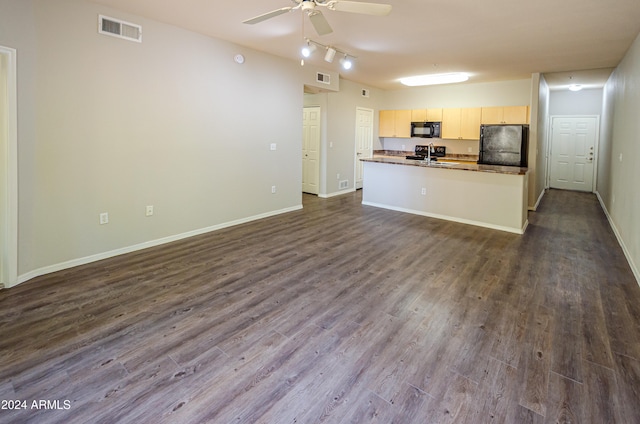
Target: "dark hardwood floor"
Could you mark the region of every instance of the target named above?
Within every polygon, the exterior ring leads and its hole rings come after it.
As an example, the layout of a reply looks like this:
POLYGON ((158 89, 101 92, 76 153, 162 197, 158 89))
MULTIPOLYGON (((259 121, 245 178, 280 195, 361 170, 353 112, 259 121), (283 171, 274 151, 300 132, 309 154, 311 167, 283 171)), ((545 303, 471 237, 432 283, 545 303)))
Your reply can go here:
POLYGON ((25 410, 0 410, 0 422, 65 423, 518 423, 640 423, 640 289, 594 195, 552 190, 545 195, 538 212, 530 213, 530 226, 524 236, 363 206, 360 192, 324 200, 304 195, 305 209, 41 277, 0 293, 0 399, 6 408, 19 399, 25 410))

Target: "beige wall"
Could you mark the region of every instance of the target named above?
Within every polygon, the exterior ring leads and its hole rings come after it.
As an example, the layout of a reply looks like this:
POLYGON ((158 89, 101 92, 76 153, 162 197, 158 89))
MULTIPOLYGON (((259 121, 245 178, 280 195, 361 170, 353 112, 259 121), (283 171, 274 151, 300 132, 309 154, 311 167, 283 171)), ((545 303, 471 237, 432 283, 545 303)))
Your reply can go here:
POLYGON ((636 277, 640 283, 640 192, 637 185, 640 180, 640 128, 638 119, 640 108, 640 37, 638 36, 604 88, 603 115, 599 150, 597 191, 608 213, 610 220, 630 262, 636 277))
POLYGON ((347 80, 341 79, 340 84, 340 91, 306 95, 304 101, 305 106, 320 106, 322 110, 321 155, 321 162, 319 196, 331 196, 341 192, 338 180, 349 180, 349 190, 355 190, 354 176, 355 172, 355 148, 356 108, 360 107, 374 110, 374 149, 380 148, 378 137, 378 107, 384 94, 381 90, 347 80), (363 97, 360 92, 364 88, 369 89, 369 97, 363 97), (340 173, 340 179, 336 177, 340 173))
POLYGON ((529 194, 528 205, 530 210, 535 210, 543 195, 546 185, 549 117, 549 99, 550 93, 549 88, 543 75, 537 73, 533 75, 532 82, 531 118, 530 134, 529 157, 529 194))
POLYGON ((247 219, 301 207, 301 151, 303 79, 299 64, 145 19, 121 13, 81 0, 3 0, 0 4, 0 44, 18 49, 19 157, 19 273, 23 279, 113 253, 247 219), (101 13, 143 25, 144 40, 141 44, 97 34, 97 15, 101 13), (98 225, 100 212, 109 212, 110 224, 98 225), (244 65, 238 65, 232 59, 237 52, 247 56, 244 65), (145 205, 155 206, 155 216, 145 217, 145 205), (269 151, 269 143, 277 143, 277 151, 269 151), (271 185, 277 186, 277 194, 271 194, 271 185))

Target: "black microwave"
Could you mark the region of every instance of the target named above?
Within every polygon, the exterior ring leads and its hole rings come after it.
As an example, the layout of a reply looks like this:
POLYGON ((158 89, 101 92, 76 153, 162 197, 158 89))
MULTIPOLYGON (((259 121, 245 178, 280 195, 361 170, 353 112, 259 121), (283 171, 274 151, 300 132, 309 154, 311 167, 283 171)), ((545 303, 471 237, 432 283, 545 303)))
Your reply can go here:
POLYGON ((428 138, 440 138, 441 134, 441 122, 411 122, 411 137, 428 138))

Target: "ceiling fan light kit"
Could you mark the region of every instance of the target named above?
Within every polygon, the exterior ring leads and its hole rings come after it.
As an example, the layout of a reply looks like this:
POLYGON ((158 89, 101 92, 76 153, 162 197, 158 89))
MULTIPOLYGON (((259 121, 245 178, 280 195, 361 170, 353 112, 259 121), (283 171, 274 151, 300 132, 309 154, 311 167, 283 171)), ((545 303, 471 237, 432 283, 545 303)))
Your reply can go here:
MULTIPOLYGON (((256 24, 285 13, 300 9, 305 12, 317 33, 321 36, 333 32, 333 30, 324 16, 321 11, 316 9, 317 6, 324 7, 333 11, 382 16, 388 15, 392 11, 392 6, 388 4, 383 4, 351 1, 347 0, 291 0, 296 6, 285 7, 268 12, 243 21, 246 24, 256 24)), ((352 69, 352 60, 349 58, 355 58, 330 46, 326 46, 305 38, 306 44, 301 51, 303 58, 300 65, 304 67, 304 58, 309 58, 318 46, 326 49, 324 60, 329 63, 332 63, 337 52, 345 56, 339 61, 345 70, 352 69)), ((303 37, 304 35, 304 20, 303 22, 303 37)))
POLYGON ((377 16, 386 16, 391 12, 392 6, 387 4, 383 4, 351 1, 347 0, 291 0, 296 6, 285 7, 268 12, 243 21, 246 24, 256 24, 285 13, 299 9, 306 12, 317 33, 321 36, 333 32, 332 28, 320 10, 315 8, 319 6, 333 11, 372 15, 377 16))

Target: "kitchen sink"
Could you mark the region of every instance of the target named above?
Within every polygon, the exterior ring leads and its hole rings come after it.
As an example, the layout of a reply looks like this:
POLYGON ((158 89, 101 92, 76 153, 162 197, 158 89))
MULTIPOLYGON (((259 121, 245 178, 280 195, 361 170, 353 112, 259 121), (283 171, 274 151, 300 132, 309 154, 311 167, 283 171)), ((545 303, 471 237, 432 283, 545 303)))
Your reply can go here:
POLYGON ((428 166, 445 167, 450 166, 457 165, 460 163, 454 162, 445 162, 435 161, 427 164, 428 166))

